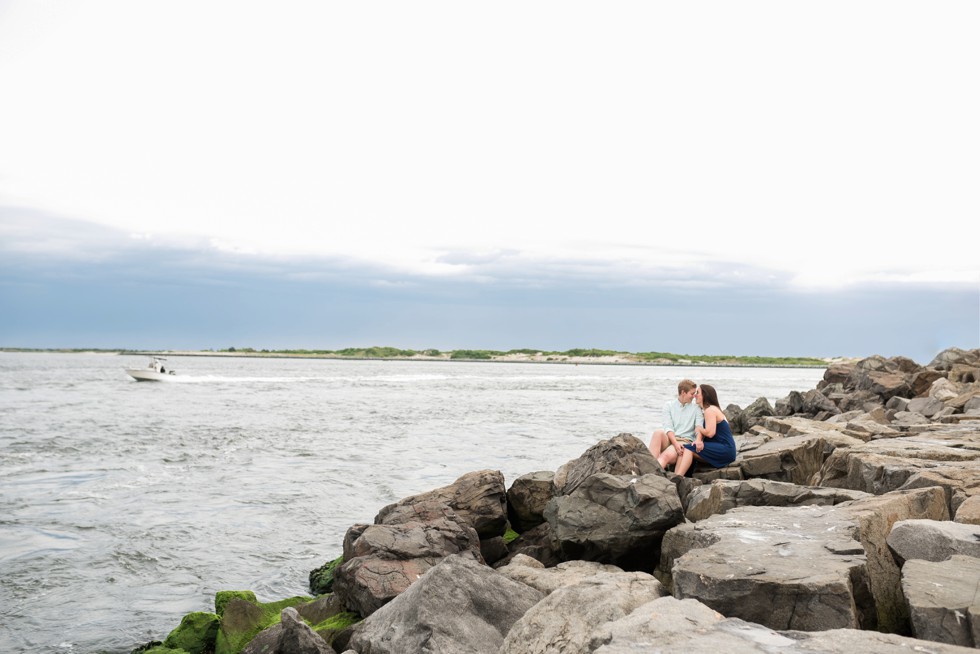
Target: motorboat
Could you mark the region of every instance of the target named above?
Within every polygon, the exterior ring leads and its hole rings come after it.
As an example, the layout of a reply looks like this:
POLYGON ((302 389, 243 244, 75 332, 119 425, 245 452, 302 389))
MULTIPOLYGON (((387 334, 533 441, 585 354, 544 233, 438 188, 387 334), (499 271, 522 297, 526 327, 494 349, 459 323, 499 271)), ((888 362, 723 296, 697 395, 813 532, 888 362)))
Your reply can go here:
POLYGON ((172 369, 168 369, 163 362, 167 360, 163 357, 156 357, 151 357, 148 366, 144 368, 126 369, 126 372, 137 381, 171 381, 175 373, 172 369))

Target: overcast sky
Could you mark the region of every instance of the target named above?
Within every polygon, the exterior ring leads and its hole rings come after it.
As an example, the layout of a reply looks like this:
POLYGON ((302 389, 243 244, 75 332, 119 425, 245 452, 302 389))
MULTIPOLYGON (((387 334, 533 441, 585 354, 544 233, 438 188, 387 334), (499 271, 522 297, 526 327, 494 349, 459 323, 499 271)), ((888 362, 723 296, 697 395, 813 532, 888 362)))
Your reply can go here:
POLYGON ((855 356, 902 354, 926 361, 945 346, 980 347, 980 84, 980 5, 975 2, 496 2, 77 2, 0 2, 0 347, 331 348, 371 344, 421 348, 591 347, 684 353, 855 356))

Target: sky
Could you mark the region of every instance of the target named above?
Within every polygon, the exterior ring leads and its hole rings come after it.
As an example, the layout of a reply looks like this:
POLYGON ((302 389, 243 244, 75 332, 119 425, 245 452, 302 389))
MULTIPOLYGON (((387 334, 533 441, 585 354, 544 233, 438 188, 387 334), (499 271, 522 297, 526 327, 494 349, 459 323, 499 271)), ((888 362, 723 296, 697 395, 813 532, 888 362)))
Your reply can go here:
POLYGON ((789 356, 909 356, 924 363, 946 347, 980 348, 980 84, 980 5, 975 2, 496 2, 192 2, 0 0, 0 347, 335 349, 376 344, 419 349, 603 348, 639 352, 789 356))

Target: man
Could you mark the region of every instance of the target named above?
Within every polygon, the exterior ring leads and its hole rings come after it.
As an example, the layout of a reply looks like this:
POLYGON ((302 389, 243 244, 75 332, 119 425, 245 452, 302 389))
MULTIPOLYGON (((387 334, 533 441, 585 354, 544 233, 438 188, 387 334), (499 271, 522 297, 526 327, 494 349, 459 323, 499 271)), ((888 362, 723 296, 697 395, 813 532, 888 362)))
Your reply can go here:
POLYGON ((685 379, 678 383, 678 397, 664 404, 663 427, 654 431, 649 447, 652 454, 664 469, 677 461, 677 449, 687 443, 693 443, 695 436, 695 426, 701 424, 704 418, 701 408, 693 401, 697 385, 689 379, 685 379))

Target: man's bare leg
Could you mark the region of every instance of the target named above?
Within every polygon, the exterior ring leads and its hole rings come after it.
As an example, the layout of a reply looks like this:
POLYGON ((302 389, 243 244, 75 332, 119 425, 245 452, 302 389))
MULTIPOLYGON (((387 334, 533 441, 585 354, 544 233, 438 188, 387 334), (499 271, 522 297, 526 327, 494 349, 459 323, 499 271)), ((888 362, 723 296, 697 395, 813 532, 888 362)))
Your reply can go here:
POLYGON ((654 431, 653 435, 650 442, 649 449, 654 458, 658 458, 663 450, 671 446, 664 430, 659 429, 654 431))

